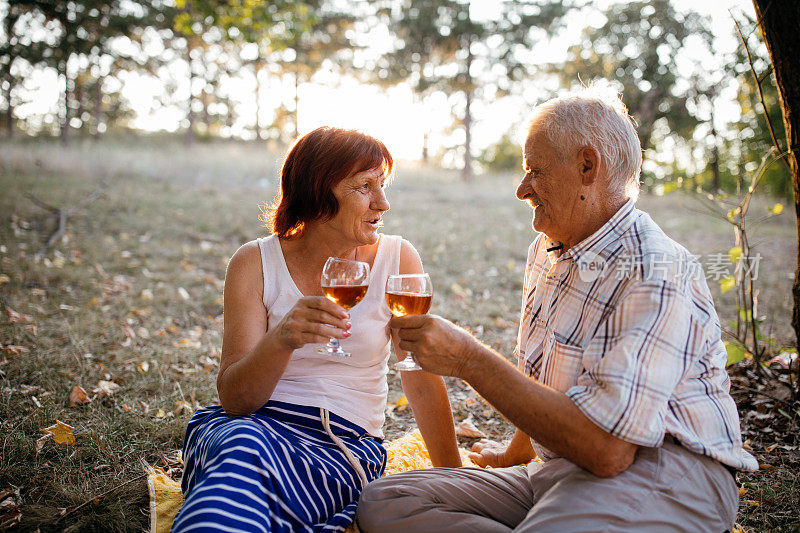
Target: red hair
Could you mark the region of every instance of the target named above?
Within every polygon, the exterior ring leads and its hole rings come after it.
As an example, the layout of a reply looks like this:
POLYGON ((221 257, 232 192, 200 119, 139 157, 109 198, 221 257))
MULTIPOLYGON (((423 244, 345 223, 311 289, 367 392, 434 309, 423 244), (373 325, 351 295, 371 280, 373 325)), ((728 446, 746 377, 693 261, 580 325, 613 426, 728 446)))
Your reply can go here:
POLYGON ((289 151, 282 166, 280 188, 272 204, 265 209, 260 217, 274 234, 281 238, 291 239, 300 236, 308 222, 332 218, 337 213, 339 206, 332 190, 343 179, 363 171, 383 167, 385 174, 392 173, 393 159, 383 142, 358 131, 322 126, 297 139, 289 151))

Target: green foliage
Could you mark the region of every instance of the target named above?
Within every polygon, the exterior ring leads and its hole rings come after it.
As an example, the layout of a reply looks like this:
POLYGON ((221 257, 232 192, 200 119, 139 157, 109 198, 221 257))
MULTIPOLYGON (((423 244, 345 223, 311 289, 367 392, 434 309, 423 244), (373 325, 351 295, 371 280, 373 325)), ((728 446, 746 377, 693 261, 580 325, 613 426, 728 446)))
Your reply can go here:
POLYGON ((636 120, 643 149, 649 149, 654 125, 658 120, 665 120, 670 131, 689 138, 699 120, 688 112, 686 104, 692 94, 678 86, 679 77, 675 64, 676 55, 685 45, 689 37, 693 36, 709 47, 711 36, 706 20, 695 13, 679 13, 669 0, 647 0, 612 4, 604 13, 606 23, 597 28, 590 26, 584 33, 582 42, 569 48, 567 60, 553 70, 567 85, 587 83, 599 78, 613 80, 621 85, 624 102, 636 120))
POLYGON ((730 341, 724 343, 725 347, 727 351, 727 361, 726 366, 730 366, 741 361, 745 358, 746 354, 744 347, 740 344, 736 342, 728 342, 730 341))
POLYGON ((507 171, 520 170, 523 155, 522 148, 509 134, 506 134, 494 144, 489 146, 483 151, 478 160, 484 167, 492 171, 507 171))

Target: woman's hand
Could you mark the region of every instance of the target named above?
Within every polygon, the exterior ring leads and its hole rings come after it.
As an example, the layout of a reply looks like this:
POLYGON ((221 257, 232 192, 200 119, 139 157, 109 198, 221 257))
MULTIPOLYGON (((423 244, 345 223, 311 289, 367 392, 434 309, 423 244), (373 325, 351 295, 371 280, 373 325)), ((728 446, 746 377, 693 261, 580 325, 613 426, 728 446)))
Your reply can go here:
POLYGON ((351 324, 349 320, 350 316, 343 308, 324 297, 318 296, 307 296, 298 300, 294 307, 288 311, 281 321, 275 326, 274 334, 277 341, 288 349, 295 350, 309 343, 327 343, 331 337, 341 339, 349 337, 351 324))

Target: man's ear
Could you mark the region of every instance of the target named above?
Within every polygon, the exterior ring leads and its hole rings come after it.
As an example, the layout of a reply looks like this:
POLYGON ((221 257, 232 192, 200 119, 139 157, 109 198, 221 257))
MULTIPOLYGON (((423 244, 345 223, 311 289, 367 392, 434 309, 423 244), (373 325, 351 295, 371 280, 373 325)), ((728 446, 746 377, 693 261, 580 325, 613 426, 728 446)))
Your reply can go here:
POLYGON ((599 168, 601 161, 601 156, 596 148, 589 146, 581 149, 578 154, 578 170, 581 177, 582 185, 587 186, 592 184, 596 179, 599 173, 599 168))

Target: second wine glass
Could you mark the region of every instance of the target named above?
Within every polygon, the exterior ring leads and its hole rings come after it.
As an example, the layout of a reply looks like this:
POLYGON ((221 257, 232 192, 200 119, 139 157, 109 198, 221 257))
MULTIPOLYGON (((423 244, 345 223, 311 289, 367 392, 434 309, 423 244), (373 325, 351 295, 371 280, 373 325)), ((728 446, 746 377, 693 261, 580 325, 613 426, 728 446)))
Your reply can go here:
MULTIPOLYGON (((398 317, 409 315, 418 315, 427 313, 432 303, 433 291, 431 279, 427 273, 420 274, 405 274, 388 276, 386 287, 386 299, 392 314, 398 317)), ((398 361, 394 368, 403 371, 418 370, 422 369, 411 353, 406 353, 405 358, 398 361)), ((401 354, 397 354, 399 360, 401 354)))
MULTIPOLYGON (((324 295, 330 300, 347 310, 355 306, 367 293, 369 282, 369 264, 364 262, 330 257, 325 263, 321 278, 321 284, 324 295)), ((316 351, 320 353, 348 358, 351 354, 343 351, 337 338, 331 337, 327 344, 316 351)))

